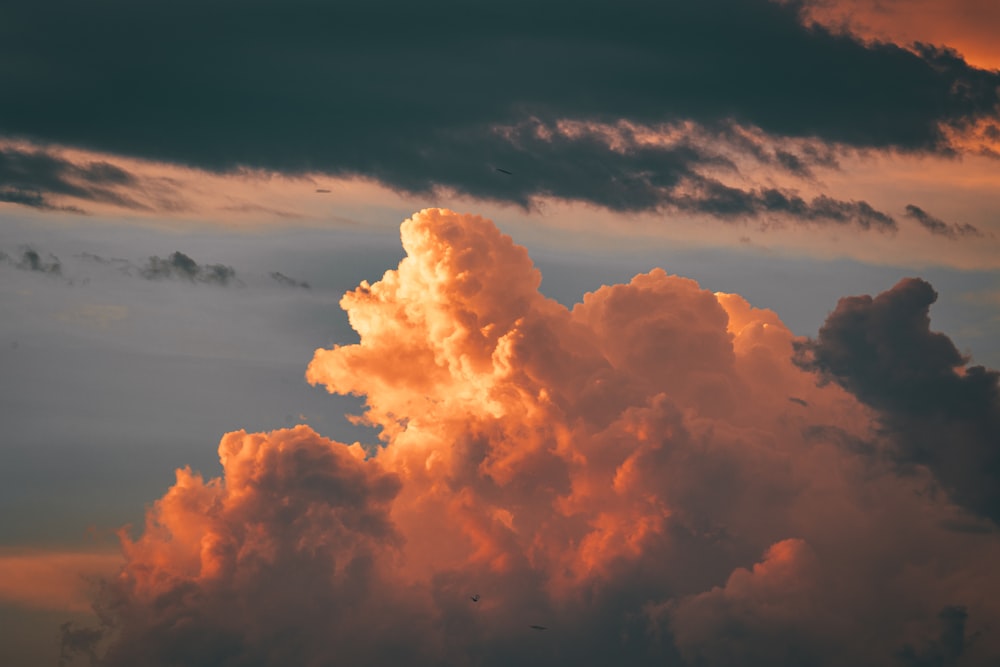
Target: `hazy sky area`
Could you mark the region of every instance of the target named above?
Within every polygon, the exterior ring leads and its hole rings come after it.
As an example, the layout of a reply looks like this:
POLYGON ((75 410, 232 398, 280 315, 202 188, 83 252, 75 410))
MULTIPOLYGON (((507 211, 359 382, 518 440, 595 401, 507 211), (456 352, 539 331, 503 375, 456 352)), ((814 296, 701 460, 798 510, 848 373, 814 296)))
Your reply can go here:
POLYGON ((481 7, 459 2, 20 2, 0 0, 0 603, 0 664, 11 667, 431 665, 901 666, 976 667, 1000 661, 1000 295, 1000 19, 992 1, 712 0, 705 2, 510 2, 481 7))

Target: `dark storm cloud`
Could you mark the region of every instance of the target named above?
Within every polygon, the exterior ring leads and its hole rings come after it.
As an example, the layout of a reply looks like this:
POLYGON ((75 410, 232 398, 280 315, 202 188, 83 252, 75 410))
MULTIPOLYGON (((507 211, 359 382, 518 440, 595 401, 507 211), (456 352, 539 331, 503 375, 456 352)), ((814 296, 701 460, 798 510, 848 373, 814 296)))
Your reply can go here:
POLYGON ((115 190, 120 187, 135 187, 138 180, 128 171, 106 162, 96 161, 79 164, 41 150, 26 150, 10 147, 0 147, 0 201, 21 204, 35 208, 83 213, 80 208, 53 205, 48 197, 55 195, 68 196, 87 201, 104 203, 135 210, 148 210, 147 206, 115 190))
MULTIPOLYGON (((670 183, 705 162, 698 151, 628 147, 621 155, 586 137, 551 142, 545 147, 519 145, 492 129, 536 118, 547 124, 564 118, 607 123, 623 119, 651 126, 689 121, 720 136, 731 126, 759 128, 770 137, 811 139, 861 148, 949 151, 942 125, 959 128, 996 111, 1000 74, 972 68, 954 53, 927 46, 914 53, 889 44, 864 45, 846 36, 803 26, 796 3, 738 0, 651 3, 551 2, 540 5, 521 0, 478 6, 444 0, 429 3, 191 2, 103 2, 98 5, 54 0, 6 5, 0 14, 0 62, 14 64, 0 70, 5 102, 0 111, 0 133, 223 170, 247 166, 291 172, 320 171, 335 175, 364 175, 408 193, 445 185, 467 194, 520 203, 536 194, 588 201, 617 210, 672 206, 670 183), (503 165, 514 177, 496 173, 489 165, 503 165)), ((771 156, 778 168, 802 175, 810 173, 801 156, 784 150, 771 156)), ((703 212, 727 209, 724 201, 704 203, 703 212)))
POLYGON ((843 386, 880 413, 883 426, 894 442, 899 463, 926 465, 957 504, 976 514, 1000 524, 1000 373, 980 366, 970 366, 946 335, 930 330, 929 308, 938 298, 931 285, 921 279, 906 279, 877 297, 863 296, 842 298, 821 329, 817 339, 800 346, 801 363, 843 386))
POLYGON ((983 233, 975 226, 968 224, 949 224, 929 214, 919 207, 911 204, 906 206, 906 216, 914 220, 933 234, 952 239, 956 239, 967 236, 982 237, 983 233))

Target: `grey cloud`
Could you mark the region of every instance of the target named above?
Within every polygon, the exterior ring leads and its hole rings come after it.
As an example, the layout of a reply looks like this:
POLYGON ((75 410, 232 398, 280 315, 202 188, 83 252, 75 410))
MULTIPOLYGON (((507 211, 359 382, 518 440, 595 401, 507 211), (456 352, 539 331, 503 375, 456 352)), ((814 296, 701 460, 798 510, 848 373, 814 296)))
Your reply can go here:
POLYGON ((310 287, 308 282, 296 280, 285 275, 280 272, 272 272, 268 275, 278 283, 285 286, 309 289, 310 287))
POLYGON ((195 282, 213 283, 225 286, 235 281, 235 270, 231 267, 219 264, 212 264, 200 265, 181 251, 176 251, 166 258, 161 258, 157 256, 151 256, 145 266, 140 269, 140 275, 146 279, 153 280, 172 278, 180 278, 195 282))
POLYGON ((974 237, 982 237, 983 233, 976 227, 970 224, 949 224, 929 214, 919 207, 911 204, 906 206, 906 216, 917 222, 931 233, 953 239, 969 236, 974 237))
POLYGON ((62 265, 59 258, 49 252, 45 258, 37 251, 31 247, 24 247, 21 251, 19 258, 15 261, 13 257, 4 252, 0 252, 0 262, 5 262, 20 270, 56 275, 62 274, 62 265))
POLYGON ((842 298, 821 329, 816 339, 798 345, 799 364, 839 384, 879 412, 885 431, 895 444, 897 463, 925 465, 957 504, 1000 525, 1000 372, 969 364, 946 335, 930 330, 929 308, 938 297, 931 285, 921 279, 906 279, 876 297, 864 296, 842 298))
POLYGON ((0 147, 0 200, 42 209, 60 210, 78 213, 85 212, 76 207, 53 205, 48 198, 53 195, 68 196, 86 201, 99 202, 135 210, 149 210, 148 206, 117 190, 119 186, 136 187, 138 182, 135 176, 118 166, 102 161, 95 161, 79 164, 41 149, 27 150, 11 147, 0 147))
MULTIPOLYGON (((639 3, 558 0, 541 6, 522 0, 472 7, 449 0, 414 5, 396 2, 318 5, 300 0, 279 6, 254 0, 234 7, 224 3, 110 1, 96 6, 53 0, 6 6, 0 24, 0 60, 23 64, 0 72, 6 102, 0 110, 0 133, 225 171, 247 166, 293 173, 318 172, 374 178, 399 191, 420 192, 436 186, 516 204, 543 195, 589 202, 615 210, 652 209, 671 205, 670 184, 704 164, 698 152, 629 150, 614 163, 605 146, 585 136, 562 141, 538 153, 492 130, 537 118, 548 125, 564 118, 609 123, 622 119, 642 125, 685 123, 722 137, 731 126, 757 128, 767 137, 814 140, 823 145, 930 152, 953 152, 944 128, 961 127, 996 114, 1000 73, 974 69, 951 51, 921 44, 914 53, 891 44, 862 44, 848 36, 802 25, 799 2, 776 3, 765 0, 639 3), (501 164, 517 176, 500 178, 488 165, 501 164)), ((780 149, 767 155, 775 168, 809 177, 809 157, 780 149)), ((705 213, 727 210, 724 202, 705 202, 705 213)), ((93 183, 85 188, 94 198, 111 196, 93 183)), ((94 169, 82 178, 123 178, 94 169)), ((29 203, 36 191, 11 191, 29 203)))
MULTIPOLYGON (((126 259, 105 257, 92 253, 80 253, 77 257, 92 262, 116 269, 125 275, 136 276, 149 280, 179 279, 184 281, 217 284, 223 286, 243 284, 233 267, 221 264, 200 264, 186 253, 175 251, 166 257, 150 256, 144 265, 139 266, 126 259)), ((275 271, 266 274, 274 281, 284 286, 310 289, 310 284, 290 277, 280 272, 275 271)))

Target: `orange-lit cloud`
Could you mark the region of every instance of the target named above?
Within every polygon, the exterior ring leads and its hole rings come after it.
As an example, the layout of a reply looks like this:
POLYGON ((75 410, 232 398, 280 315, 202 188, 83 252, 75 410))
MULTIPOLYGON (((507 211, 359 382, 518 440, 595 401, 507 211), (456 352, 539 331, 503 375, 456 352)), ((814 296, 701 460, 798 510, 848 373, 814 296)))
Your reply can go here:
POLYGON ((186 469, 149 512, 142 536, 123 540, 127 566, 104 586, 98 605, 109 619, 105 665, 385 664, 389 663, 466 665, 751 664, 883 665, 905 650, 918 657, 934 651, 942 609, 962 608, 961 653, 996 660, 1000 642, 994 634, 965 640, 1000 615, 1000 602, 983 592, 996 586, 1000 541, 993 529, 955 530, 967 518, 945 495, 929 493, 935 478, 919 465, 902 476, 889 457, 874 412, 836 383, 825 383, 793 362, 793 336, 774 312, 754 308, 738 295, 709 292, 659 268, 620 285, 601 287, 570 310, 538 293, 541 276, 524 250, 484 218, 433 208, 416 214, 400 227, 406 258, 374 284, 364 283, 341 299, 361 342, 316 352, 306 377, 334 392, 365 396, 364 421, 382 428, 376 453, 325 439, 306 426, 264 434, 229 433, 218 446, 224 477, 207 481, 186 469))
POLYGON ((94 578, 101 576, 111 576, 122 564, 122 556, 117 553, 102 553, 43 551, 9 551, 0 553, 0 601, 40 609, 71 611, 89 611, 94 578))
POLYGON ((807 5, 809 19, 833 28, 845 28, 868 39, 887 41, 905 45, 920 42, 942 45, 955 49, 972 65, 986 69, 1000 69, 1000 44, 997 39, 997 30, 1000 25, 1000 6, 992 0, 808 0, 807 5))

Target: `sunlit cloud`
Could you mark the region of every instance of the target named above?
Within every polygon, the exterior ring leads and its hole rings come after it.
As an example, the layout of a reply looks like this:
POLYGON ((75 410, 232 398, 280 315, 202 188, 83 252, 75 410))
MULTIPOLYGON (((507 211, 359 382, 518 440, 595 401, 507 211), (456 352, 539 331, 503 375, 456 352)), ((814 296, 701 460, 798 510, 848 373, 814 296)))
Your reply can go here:
MULTIPOLYGON (((981 632, 1000 611, 995 599, 980 593, 997 584, 994 564, 1000 553, 995 523, 955 485, 947 447, 938 444, 933 465, 915 458, 901 471, 896 436, 883 431, 892 410, 855 382, 882 360, 865 353, 835 366, 823 364, 844 304, 812 345, 817 367, 793 360, 797 340, 773 311, 754 308, 739 295, 707 292, 694 282, 656 269, 622 284, 601 287, 570 309, 539 294, 540 274, 525 251, 486 219, 433 208, 416 214, 400 227, 406 257, 376 283, 364 282, 341 299, 360 342, 316 351, 305 377, 333 392, 364 396, 362 421, 381 428, 379 446, 335 443, 306 426, 260 434, 229 433, 218 446, 224 476, 210 480, 184 468, 169 491, 149 509, 141 534, 122 537, 126 566, 106 581, 95 602, 106 620, 80 652, 107 643, 100 664, 318 664, 348 658, 356 664, 540 664, 684 663, 725 665, 757 660, 869 665, 934 654, 945 615, 952 620, 950 652, 977 663, 1000 656, 998 637, 981 632)), ((926 299, 898 327, 921 339, 926 299)), ((993 410, 996 396, 967 408, 993 410)), ((943 372, 961 378, 951 357, 943 372)))

